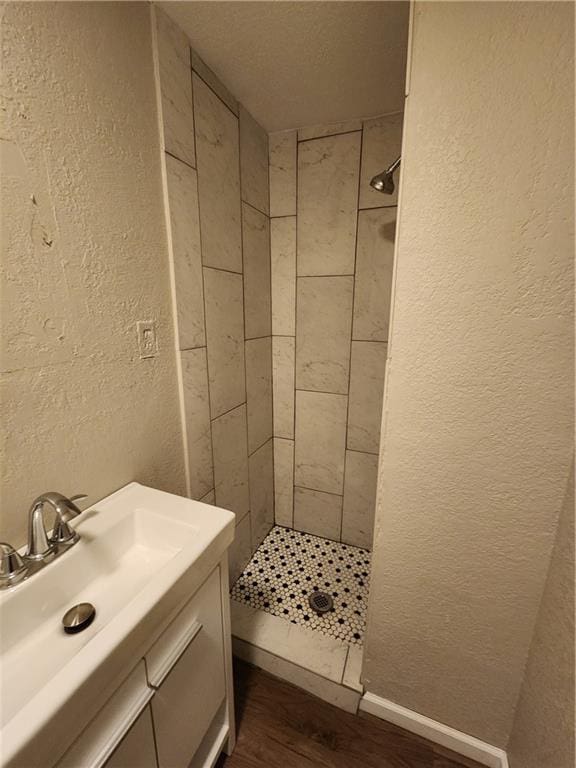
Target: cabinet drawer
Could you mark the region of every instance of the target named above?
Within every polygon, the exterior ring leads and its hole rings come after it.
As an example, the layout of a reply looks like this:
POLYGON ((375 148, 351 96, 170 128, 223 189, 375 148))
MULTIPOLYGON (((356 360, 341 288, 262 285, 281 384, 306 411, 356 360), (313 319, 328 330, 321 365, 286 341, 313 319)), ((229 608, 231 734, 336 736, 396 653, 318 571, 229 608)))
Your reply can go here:
POLYGON ((155 768, 156 762, 150 712, 147 706, 154 692, 147 684, 144 662, 140 661, 138 665, 72 745, 57 764, 56 768, 99 768, 119 765, 114 753, 117 747, 125 768, 155 768), (127 757, 134 754, 135 739, 139 742, 136 761, 132 763, 126 762, 127 757))
POLYGON ((146 656, 148 683, 156 689, 152 704, 159 768, 184 768, 188 765, 225 696, 225 676, 220 587, 220 571, 216 569, 192 599, 162 635, 146 656))

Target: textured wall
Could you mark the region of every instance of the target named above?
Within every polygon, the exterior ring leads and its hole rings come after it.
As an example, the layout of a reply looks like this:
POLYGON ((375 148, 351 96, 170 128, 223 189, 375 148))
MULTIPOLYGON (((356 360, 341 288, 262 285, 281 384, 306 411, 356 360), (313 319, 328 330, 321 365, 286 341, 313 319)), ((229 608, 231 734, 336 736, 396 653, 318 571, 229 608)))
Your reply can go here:
POLYGON ((275 485, 276 523, 359 546, 370 547, 372 542, 378 452, 389 315, 397 197, 377 193, 369 187, 370 178, 391 163, 400 154, 402 114, 393 114, 368 120, 316 126, 270 134, 270 179, 275 485))
POLYGON ((569 479, 545 588, 538 617, 508 750, 508 755, 511 768, 573 768, 575 761, 574 714, 575 708, 575 637, 574 614, 575 569, 574 481, 574 467, 569 479))
POLYGON ((571 460, 573 437, 573 7, 562 3, 416 3, 405 129, 393 317, 386 388, 369 622, 363 676, 368 690, 494 744, 506 747, 538 610, 571 460))
POLYGON ((149 13, 145 3, 10 3, 3 6, 1 47, 3 92, 1 223, 2 229, 2 352, 2 521, 0 537, 20 546, 25 541, 27 512, 32 499, 42 491, 87 492, 92 502, 134 479, 176 493, 186 492, 176 381, 158 143, 149 13), (160 351, 154 359, 139 359, 135 321, 155 319, 160 351))
POLYGON ((187 35, 159 8, 154 8, 158 95, 160 109, 168 236, 178 349, 178 363, 190 493, 192 497, 230 509, 236 513, 236 539, 230 551, 230 577, 234 581, 273 523, 272 376, 268 162, 268 135, 191 49, 187 35))

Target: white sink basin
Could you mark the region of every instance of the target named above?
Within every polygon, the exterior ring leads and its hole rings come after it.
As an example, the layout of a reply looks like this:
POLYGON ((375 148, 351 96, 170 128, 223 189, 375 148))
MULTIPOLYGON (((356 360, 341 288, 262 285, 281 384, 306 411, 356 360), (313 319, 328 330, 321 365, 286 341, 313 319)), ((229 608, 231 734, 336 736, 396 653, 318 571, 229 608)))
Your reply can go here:
MULTIPOLYGON (((103 661, 116 654, 119 670, 154 640, 154 633, 186 599, 219 559, 233 538, 234 516, 231 512, 132 483, 84 512, 74 523, 82 539, 65 554, 26 581, 0 596, 0 622, 2 629, 0 644, 1 699, 0 722, 2 745, 2 765, 6 765, 48 727, 51 720, 95 674, 103 661), (80 602, 90 602, 96 607, 96 618, 88 628, 76 635, 68 635, 63 630, 61 618, 69 608, 80 602)), ((100 677, 95 682, 102 699, 108 681, 100 677)))

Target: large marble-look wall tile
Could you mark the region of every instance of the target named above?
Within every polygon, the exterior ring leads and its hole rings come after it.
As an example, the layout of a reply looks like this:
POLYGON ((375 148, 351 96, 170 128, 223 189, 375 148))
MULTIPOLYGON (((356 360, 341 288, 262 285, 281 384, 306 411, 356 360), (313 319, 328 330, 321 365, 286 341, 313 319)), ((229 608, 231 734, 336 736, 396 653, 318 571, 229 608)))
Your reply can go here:
POLYGON ((202 239, 202 257, 204 265, 238 272, 242 272, 242 263, 238 120, 208 86, 194 73, 193 84, 201 231, 202 239))
POLYGON ((364 121, 362 155, 359 208, 364 208, 397 205, 398 179, 399 170, 395 172, 396 189, 392 195, 387 195, 373 189, 369 182, 373 176, 383 171, 401 155, 403 113, 382 116, 364 121))
POLYGON ((298 129, 298 137, 299 141, 303 141, 311 139, 349 132, 362 130, 362 120, 353 120, 349 121, 327 124, 321 124, 298 129))
POLYGON ((347 397, 342 395, 297 391, 296 396, 295 472, 295 485, 337 494, 343 493, 344 460, 345 454, 347 397))
POLYGON ((295 367, 295 337, 272 337, 273 387, 273 411, 274 435, 278 437, 294 439, 294 407, 295 367))
POLYGON ((246 398, 244 359, 244 329, 242 276, 214 269, 204 268, 204 285, 206 305, 206 326, 208 353, 211 417, 214 418, 244 402, 246 398))
POLYGON ((190 52, 189 42, 186 36, 174 22, 156 4, 155 9, 157 24, 157 42, 162 110, 162 119, 164 131, 164 147, 166 151, 191 165, 196 166, 194 138, 194 122, 192 104, 192 86, 190 52))
POLYGON ((273 133, 269 135, 269 174, 270 196, 270 217, 291 216, 296 214, 296 167, 297 145, 297 130, 290 130, 273 133))
POLYGON ((190 482, 191 498, 200 499, 208 493, 214 486, 212 459, 212 446, 209 403, 206 348, 181 351, 184 413, 190 482))
POLYGON ((241 191, 242 199, 262 212, 269 214, 269 184, 268 161, 268 136, 266 132, 244 107, 240 104, 240 156, 241 178, 241 191))
POLYGON ((350 348, 354 278, 350 276, 339 277, 308 277, 298 278, 297 285, 296 384, 296 388, 344 394, 348 393, 350 354, 350 348))
POLYGON ((167 187, 170 217, 178 333, 178 344, 180 349, 188 349, 205 345, 204 305, 197 186, 196 171, 181 161, 166 154, 167 187))
POLYGON ((249 457, 250 495, 250 510, 252 533, 252 548, 256 549, 268 533, 274 523, 274 481, 273 470, 273 441, 269 440, 249 457))
POLYGON ((246 341, 246 381, 248 425, 248 448, 250 455, 272 437, 272 350, 271 337, 246 341))
POLYGON ((295 486, 294 491, 294 526, 297 530, 339 541, 340 537, 342 510, 342 496, 308 489, 295 486))
POLYGON ((353 339, 368 341, 387 341, 388 337, 393 271, 396 208, 382 208, 359 211, 353 330, 353 339))
POLYGON ((237 524, 235 528, 235 537, 228 551, 229 571, 229 582, 231 587, 235 583, 249 561, 252 554, 250 514, 246 514, 237 524))
POLYGON ((352 451, 346 451, 346 459, 342 529, 342 542, 368 549, 372 547, 377 481, 378 459, 377 455, 352 451))
POLYGON ((378 342, 355 342, 352 346, 347 447, 352 450, 378 453, 380 440, 382 405, 387 349, 387 344, 378 342))
POLYGON ((191 48, 191 62, 193 70, 218 96, 237 117, 239 114, 239 105, 237 100, 197 53, 191 48))
POLYGON ((275 520, 276 524, 287 527, 293 527, 293 502, 294 480, 294 441, 280 438, 274 438, 274 481, 275 503, 275 520))
POLYGON ((270 266, 270 241, 269 218, 248 205, 242 204, 243 230, 244 288, 245 310, 245 335, 247 339, 271 335, 271 289, 270 266))
POLYGON ((247 444, 246 405, 242 405, 212 421, 212 433, 214 460, 215 491, 216 505, 234 511, 239 521, 249 510, 249 478, 247 444))
POLYGON ((283 217, 271 219, 271 279, 272 301, 272 334, 277 335, 295 336, 296 279, 296 217, 283 217))
POLYGON ((299 144, 298 153, 298 211, 297 220, 298 240, 297 275, 330 275, 353 274, 354 270, 361 138, 360 131, 306 141, 299 144))

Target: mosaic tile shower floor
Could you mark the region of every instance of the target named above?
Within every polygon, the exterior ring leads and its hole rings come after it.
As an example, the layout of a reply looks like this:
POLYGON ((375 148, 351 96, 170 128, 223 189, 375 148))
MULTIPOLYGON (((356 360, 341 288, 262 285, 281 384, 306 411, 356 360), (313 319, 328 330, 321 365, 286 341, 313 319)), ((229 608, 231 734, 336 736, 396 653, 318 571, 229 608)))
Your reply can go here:
POLYGON ((362 645, 365 627, 370 575, 371 553, 366 550, 275 525, 255 553, 231 590, 231 597, 235 600, 333 637, 350 644, 362 645), (333 597, 333 607, 329 613, 317 615, 308 604, 311 591, 323 590, 333 597))

